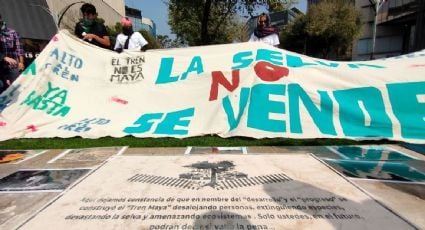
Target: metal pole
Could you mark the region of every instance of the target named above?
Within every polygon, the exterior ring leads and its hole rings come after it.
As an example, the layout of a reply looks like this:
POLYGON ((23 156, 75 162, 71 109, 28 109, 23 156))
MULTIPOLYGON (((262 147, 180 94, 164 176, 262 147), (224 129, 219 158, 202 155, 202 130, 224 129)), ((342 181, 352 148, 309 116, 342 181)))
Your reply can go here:
POLYGON ((375 13, 373 26, 372 37, 372 47, 370 57, 371 61, 372 60, 375 58, 374 55, 375 50, 376 36, 377 19, 378 15, 379 5, 379 1, 377 1, 373 4, 375 4, 375 13))
POLYGON ((373 27, 372 42, 372 48, 371 52, 370 59, 374 59, 375 52, 376 34, 377 27, 378 13, 380 8, 384 3, 387 0, 373 0, 375 9, 374 8, 375 14, 373 27))

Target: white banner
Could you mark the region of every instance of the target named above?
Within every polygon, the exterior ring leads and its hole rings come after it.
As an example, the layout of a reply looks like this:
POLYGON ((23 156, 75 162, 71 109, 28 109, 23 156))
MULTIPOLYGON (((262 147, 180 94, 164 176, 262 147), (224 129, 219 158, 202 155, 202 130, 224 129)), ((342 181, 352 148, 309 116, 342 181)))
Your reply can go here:
POLYGON ((130 135, 137 137, 175 137, 180 138, 210 134, 216 134, 222 137, 243 136, 258 138, 284 137, 289 138, 346 138, 350 139, 381 138, 417 143, 425 143, 425 50, 407 55, 387 59, 363 62, 340 62, 317 59, 272 47, 262 43, 244 43, 161 50, 151 50, 147 52, 124 52, 120 54, 95 47, 83 42, 63 30, 55 36, 39 56, 0 98, 0 140, 16 138, 70 137, 97 138, 106 136, 119 137, 130 135))

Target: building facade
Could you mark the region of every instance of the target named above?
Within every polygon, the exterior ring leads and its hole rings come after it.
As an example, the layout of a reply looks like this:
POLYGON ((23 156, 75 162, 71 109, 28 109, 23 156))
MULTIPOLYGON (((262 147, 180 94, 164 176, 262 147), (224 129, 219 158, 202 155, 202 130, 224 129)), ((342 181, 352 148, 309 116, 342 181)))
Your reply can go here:
POLYGON ((363 36, 353 45, 353 60, 365 60, 390 57, 405 54, 425 48, 425 43, 423 38, 425 35, 424 14, 425 0, 389 0, 383 1, 377 13, 375 49, 372 48, 373 44, 373 32, 375 16, 375 5, 368 0, 356 0, 356 8, 360 10, 362 15, 363 29, 363 36))
POLYGON ((154 37, 156 37, 157 33, 156 29, 156 25, 154 21, 146 17, 143 17, 142 14, 141 10, 127 6, 125 6, 126 16, 130 18, 132 21, 133 26, 133 30, 136 31, 144 30, 154 37))
MULTIPOLYGON (((307 8, 313 4, 316 4, 322 1, 323 0, 307 0, 307 8)), ((350 1, 352 3, 356 2, 354 1, 356 0, 347 0, 345 1, 350 1)))
POLYGON ((144 17, 142 19, 142 29, 146 30, 149 33, 154 37, 158 36, 157 35, 156 25, 154 21, 148 18, 144 17))
POLYGON ((141 10, 133 8, 126 6, 125 7, 125 14, 130 20, 131 18, 133 29, 134 31, 138 31, 142 29, 142 14, 141 10))

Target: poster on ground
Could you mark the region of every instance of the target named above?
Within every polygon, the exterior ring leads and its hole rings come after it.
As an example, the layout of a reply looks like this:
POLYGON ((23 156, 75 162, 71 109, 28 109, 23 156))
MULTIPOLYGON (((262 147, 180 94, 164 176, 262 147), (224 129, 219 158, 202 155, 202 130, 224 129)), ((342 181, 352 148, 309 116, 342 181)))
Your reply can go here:
POLYGON ((28 192, 49 191, 53 192, 62 191, 76 181, 82 176, 89 172, 91 169, 39 169, 37 170, 20 170, 7 176, 0 179, 0 192, 28 192))
POLYGON ((46 150, 0 150, 0 164, 8 164, 6 163, 18 164, 35 157, 48 151, 46 150))
POLYGON ((89 148, 71 149, 65 150, 52 159, 47 162, 49 165, 53 163, 63 166, 69 165, 70 166, 80 165, 78 166, 90 166, 97 165, 103 162, 108 159, 112 156, 118 154, 122 151, 128 147, 114 146, 115 147, 103 147, 89 148))

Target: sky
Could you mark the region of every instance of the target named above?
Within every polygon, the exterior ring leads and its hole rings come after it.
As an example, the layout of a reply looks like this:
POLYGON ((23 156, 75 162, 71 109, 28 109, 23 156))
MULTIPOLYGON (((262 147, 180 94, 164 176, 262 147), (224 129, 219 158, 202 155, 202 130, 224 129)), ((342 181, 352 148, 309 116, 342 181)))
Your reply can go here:
MULTIPOLYGON (((167 22, 168 20, 168 12, 167 7, 163 0, 125 0, 126 5, 132 8, 140 9, 142 12, 142 17, 146 17, 151 19, 155 22, 157 29, 157 35, 167 35, 172 38, 176 37, 171 34, 170 28, 167 22)), ((303 12, 307 12, 306 11, 307 0, 299 0, 299 4, 293 5, 303 12)))

